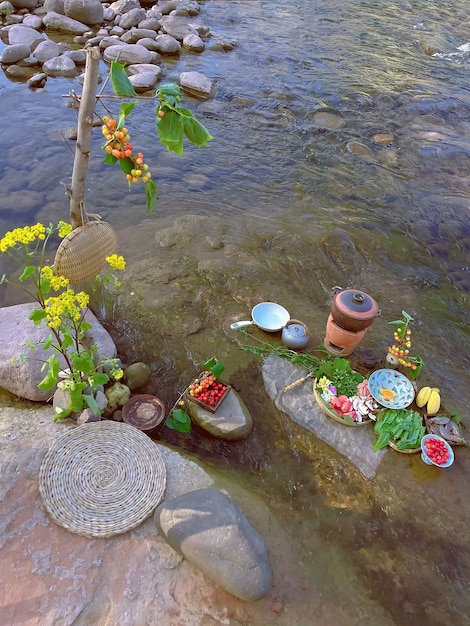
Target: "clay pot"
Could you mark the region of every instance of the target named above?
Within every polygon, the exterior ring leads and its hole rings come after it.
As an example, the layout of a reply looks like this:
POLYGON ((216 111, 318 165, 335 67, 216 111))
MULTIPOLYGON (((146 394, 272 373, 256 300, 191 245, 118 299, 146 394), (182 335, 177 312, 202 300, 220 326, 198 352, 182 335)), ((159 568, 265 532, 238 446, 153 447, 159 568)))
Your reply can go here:
POLYGON ((355 332, 361 331, 369 327, 381 312, 376 302, 368 295, 362 291, 351 289, 344 290, 339 288, 335 288, 336 293, 334 295, 331 307, 331 311, 334 321, 342 328, 348 331, 355 332))

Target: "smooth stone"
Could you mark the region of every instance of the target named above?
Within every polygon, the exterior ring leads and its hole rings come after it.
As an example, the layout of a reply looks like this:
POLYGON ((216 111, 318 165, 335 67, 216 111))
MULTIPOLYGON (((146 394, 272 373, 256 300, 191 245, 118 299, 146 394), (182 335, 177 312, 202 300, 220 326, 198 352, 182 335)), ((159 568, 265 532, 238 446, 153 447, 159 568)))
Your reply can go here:
POLYGON ((160 34, 155 38, 155 42, 156 50, 162 54, 166 54, 170 55, 179 54, 181 50, 181 45, 179 41, 171 35, 167 34, 160 34))
POLYGON ((132 28, 121 37, 121 41, 131 44, 137 42, 141 39, 146 38, 155 39, 157 35, 155 31, 150 29, 136 28, 132 28))
POLYGON ((13 25, 8 31, 8 41, 10 45, 21 44, 29 47, 32 52, 38 44, 45 40, 44 36, 33 28, 21 25, 13 25))
POLYGON ((202 39, 197 35, 192 33, 188 35, 183 39, 183 47, 187 49, 192 52, 201 52, 205 50, 205 45, 202 39))
POLYGON ((189 92, 193 95, 208 98, 214 96, 214 82, 201 73, 196 71, 192 71, 188 72, 184 72, 180 74, 180 83, 181 87, 189 92))
POLYGON ((29 14, 24 17, 22 24, 29 27, 36 29, 40 29, 42 26, 42 19, 37 15, 33 15, 29 14))
POLYGON ((45 62, 60 55, 59 51, 59 47, 57 43, 51 40, 47 40, 40 43, 33 52, 33 56, 41 63, 45 62))
POLYGON ((375 133, 371 138, 373 142, 379 144, 384 145, 388 145, 394 142, 394 137, 392 133, 384 132, 382 133, 375 133))
POLYGON ((112 45, 104 49, 104 59, 109 62, 109 61, 118 60, 122 63, 129 63, 133 64, 138 63, 152 63, 156 57, 154 52, 150 51, 146 48, 137 44, 129 44, 123 43, 120 45, 112 45))
POLYGON ((149 365, 143 362, 137 362, 130 365, 125 369, 123 381, 131 390, 139 389, 145 386, 149 381, 151 377, 152 371, 149 365))
POLYGON ((141 8, 133 8, 122 15, 118 25, 123 29, 127 30, 138 25, 138 23, 146 18, 146 14, 145 9, 141 8))
POLYGON ((333 130, 341 128, 347 125, 340 113, 333 110, 329 111, 320 110, 313 113, 311 117, 313 123, 316 127, 328 129, 333 130))
POLYGON ((67 17, 74 19, 82 23, 92 26, 103 22, 103 7, 100 0, 65 0, 64 5, 64 12, 67 17))
POLYGON ((78 21, 50 10, 43 18, 43 22, 46 28, 59 31, 73 34, 82 35, 88 30, 88 26, 78 21))
POLYGON ((188 412, 195 423, 215 437, 230 440, 235 440, 244 438, 250 434, 253 428, 253 419, 247 407, 239 395, 235 390, 231 389, 217 410, 213 413, 191 401, 188 401, 188 412))
POLYGON ((347 143, 346 147, 347 147, 348 151, 359 156, 370 159, 375 158, 375 154, 369 147, 362 143, 357 141, 352 141, 347 143))
POLYGON ((20 80, 23 81, 28 79, 29 73, 26 68, 19 66, 20 65, 11 64, 6 68, 5 72, 6 76, 12 79, 20 80))
MULTIPOLYGON (((40 306, 35 302, 0 308, 0 386, 18 396, 32 401, 47 401, 55 390, 40 391, 37 386, 45 376, 45 372, 41 370, 43 363, 52 354, 52 349, 43 350, 39 343, 46 341, 50 333, 48 328, 43 324, 36 326, 29 318, 30 312, 40 306), (36 350, 31 350, 26 344, 31 341, 36 350), (22 355, 26 355, 26 359, 22 359, 22 355)), ((85 319, 92 324, 92 334, 99 353, 113 359, 116 355, 116 348, 110 335, 101 325, 92 312, 88 310, 85 319)), ((65 362, 61 359, 61 366, 65 368, 65 362)))
POLYGON ((5 64, 13 64, 30 56, 31 50, 29 46, 25 44, 13 44, 5 47, 0 54, 0 63, 5 64))
POLYGON ((50 12, 54 12, 59 14, 64 15, 64 8, 65 0, 44 0, 43 8, 46 13, 50 12))
POLYGON ((168 544, 194 566, 202 571, 207 577, 221 586, 231 594, 245 601, 256 601, 268 593, 272 584, 272 575, 264 540, 249 522, 237 505, 221 491, 210 488, 200 489, 167 500, 157 507, 154 518, 158 530, 168 544))
POLYGON ((61 56, 50 59, 43 64, 42 68, 45 73, 49 76, 55 77, 59 76, 68 77, 74 77, 77 72, 77 68, 75 64, 72 59, 62 54, 61 56))
POLYGON ((45 73, 41 72, 34 75, 28 80, 28 86, 31 88, 36 88, 43 87, 45 84, 47 80, 47 76, 45 73))
POLYGON ((145 92, 150 90, 154 88, 159 80, 159 76, 152 72, 146 72, 138 73, 134 75, 129 76, 129 80, 137 93, 145 92))
POLYGON ((83 424, 101 421, 101 415, 93 413, 89 408, 85 408, 80 414, 77 419, 77 426, 83 425, 83 424))
POLYGON ((375 440, 373 428, 365 425, 356 427, 345 426, 328 417, 320 408, 315 399, 312 388, 313 383, 312 378, 308 378, 306 382, 287 392, 282 392, 285 386, 305 376, 307 372, 302 368, 294 365, 282 358, 271 355, 264 360, 262 367, 262 372, 265 388, 269 396, 274 402, 277 408, 302 427, 310 431, 333 448, 340 454, 348 459, 368 479, 373 479, 386 452, 386 448, 375 452, 372 447, 375 440))
POLYGON ((170 15, 164 15, 160 21, 163 32, 172 36, 179 41, 182 42, 187 35, 192 34, 198 34, 197 29, 191 19, 184 16, 170 15))
POLYGON ((152 30, 156 32, 160 31, 160 24, 159 19, 158 19, 154 17, 147 17, 147 18, 143 20, 137 25, 139 29, 145 29, 152 30))

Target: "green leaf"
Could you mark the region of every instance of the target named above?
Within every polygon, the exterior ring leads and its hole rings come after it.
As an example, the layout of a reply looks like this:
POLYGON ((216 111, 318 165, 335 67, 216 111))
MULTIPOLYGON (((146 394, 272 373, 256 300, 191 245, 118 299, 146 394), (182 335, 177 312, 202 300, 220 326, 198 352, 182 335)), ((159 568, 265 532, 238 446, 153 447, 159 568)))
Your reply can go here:
POLYGON ((194 116, 190 110, 181 108, 180 110, 183 114, 184 132, 189 141, 198 147, 205 146, 212 138, 212 137, 207 130, 194 116))
MULTIPOLYGON (((123 102, 120 107, 118 124, 117 129, 121 129, 125 124, 126 117, 130 114, 136 105, 136 101, 132 102, 123 102)), ((135 93, 132 95, 136 95, 135 93)), ((132 85, 131 86, 133 89, 132 85)))
POLYGON ((134 162, 131 158, 127 157, 125 158, 119 159, 119 164, 121 168, 122 171, 127 174, 130 174, 131 170, 135 168, 135 166, 134 162))
POLYGON ((111 154, 109 154, 107 153, 103 160, 103 161, 105 164, 114 165, 117 163, 118 159, 111 154))
POLYGON ((64 419, 69 416, 72 412, 71 409, 68 409, 62 410, 59 408, 57 406, 55 410, 56 412, 54 419, 54 422, 64 419))
POLYGON ((167 83, 159 86, 159 87, 156 91, 156 97, 161 100, 165 100, 169 102, 179 102, 182 96, 181 94, 181 90, 178 84, 174 83, 167 83))
POLYGON ((43 391, 49 390, 50 389, 54 387, 57 383, 57 377, 53 375, 53 374, 50 370, 39 384, 38 383, 38 388, 43 391))
POLYGON ((136 95, 135 91, 125 71, 125 64, 122 64, 117 61, 112 61, 110 72, 113 90, 116 96, 123 97, 135 97, 136 95))
POLYGON ((214 366, 210 368, 211 371, 216 378, 217 378, 222 374, 225 369, 225 367, 223 363, 219 362, 217 362, 214 366))
POLYGON ((94 414, 99 415, 101 412, 99 408, 93 395, 85 394, 83 394, 82 397, 86 404, 94 414))
POLYGON ((404 320, 402 319, 398 320, 388 322, 389 325, 395 325, 399 326, 404 324, 404 320))
POLYGON ((70 397, 71 401, 70 403, 70 407, 73 412, 81 412, 84 406, 84 401, 82 392, 85 387, 85 383, 77 383, 74 389, 70 390, 70 397))
POLYGON ((109 380, 109 375, 105 373, 103 373, 95 372, 89 379, 90 385, 93 387, 97 387, 101 385, 105 385, 109 380))
POLYGON ((42 348, 45 350, 47 350, 53 344, 54 338, 52 335, 49 335, 48 339, 42 344, 42 348))
POLYGON ((181 115, 174 111, 168 111, 163 118, 157 117, 157 131, 160 139, 163 144, 170 152, 173 151, 180 155, 183 155, 183 141, 184 123, 181 115))
POLYGON ((37 267, 33 266, 26 266, 23 271, 18 280, 22 282, 35 273, 37 267))
POLYGON ((144 184, 146 198, 146 202, 148 213, 152 214, 155 208, 157 195, 157 186, 155 182, 151 179, 144 184))
POLYGON ((49 293, 51 289, 50 282, 42 278, 41 278, 39 286, 40 288, 41 295, 45 298, 49 293))
POLYGON ((191 421, 190 417, 186 412, 181 409, 174 409, 165 422, 168 428, 176 430, 180 432, 191 432, 191 421))
POLYGON ((33 309, 28 316, 31 321, 33 321, 36 326, 40 324, 40 322, 46 318, 46 314, 45 310, 41 308, 42 309, 33 309))
POLYGON ((80 352, 76 352, 71 355, 71 359, 73 363, 74 370, 77 370, 82 373, 86 376, 93 372, 95 368, 95 364, 92 355, 87 351, 80 352))

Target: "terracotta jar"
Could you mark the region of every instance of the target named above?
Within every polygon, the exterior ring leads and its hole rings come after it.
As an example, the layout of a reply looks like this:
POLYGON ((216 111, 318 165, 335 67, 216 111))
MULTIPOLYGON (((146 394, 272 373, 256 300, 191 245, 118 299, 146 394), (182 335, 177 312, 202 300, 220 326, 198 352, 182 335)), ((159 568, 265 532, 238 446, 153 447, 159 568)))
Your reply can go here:
POLYGON ((361 291, 353 289, 342 289, 336 286, 334 289, 334 295, 331 307, 331 311, 334 321, 343 329, 354 332, 361 331, 369 327, 381 312, 375 300, 365 293, 361 291))

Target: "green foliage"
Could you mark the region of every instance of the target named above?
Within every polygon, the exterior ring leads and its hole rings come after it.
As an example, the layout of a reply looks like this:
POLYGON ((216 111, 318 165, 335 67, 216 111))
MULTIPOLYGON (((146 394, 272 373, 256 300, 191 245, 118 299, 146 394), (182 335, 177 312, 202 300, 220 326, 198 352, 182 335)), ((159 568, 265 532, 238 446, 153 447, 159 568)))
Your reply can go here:
POLYGON ((410 409, 407 410, 385 409, 378 413, 374 431, 377 435, 377 439, 372 448, 377 451, 383 448, 390 442, 394 443, 399 450, 406 450, 418 448, 426 430, 423 424, 422 416, 418 413, 410 409))
POLYGON ((326 360, 322 361, 319 367, 316 371, 316 378, 318 379, 325 375, 337 389, 337 396, 343 395, 351 397, 357 394, 357 385, 363 381, 364 377, 358 372, 353 371, 348 360, 340 357, 334 357, 333 360, 326 360))
POLYGON ((135 91, 125 71, 125 64, 122 64, 116 61, 112 61, 110 71, 111 80, 114 93, 118 96, 131 98, 136 96, 135 91))

